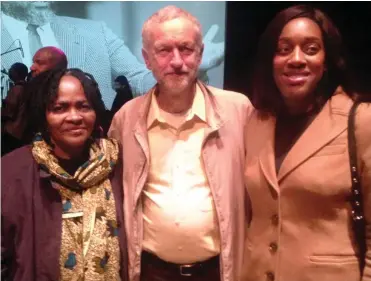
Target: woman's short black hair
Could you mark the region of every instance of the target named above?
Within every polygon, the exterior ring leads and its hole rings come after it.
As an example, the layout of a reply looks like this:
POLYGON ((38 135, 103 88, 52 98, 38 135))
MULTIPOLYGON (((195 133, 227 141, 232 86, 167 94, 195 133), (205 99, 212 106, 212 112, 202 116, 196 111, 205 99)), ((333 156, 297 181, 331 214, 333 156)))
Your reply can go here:
POLYGON ((37 133, 41 133, 45 140, 49 141, 49 135, 47 131, 47 126, 46 113, 49 106, 54 103, 57 98, 59 85, 63 76, 72 76, 78 79, 82 85, 86 97, 96 114, 96 118, 95 127, 92 134, 93 139, 94 138, 104 137, 102 128, 106 117, 106 109, 97 83, 92 75, 84 72, 82 70, 75 68, 69 69, 57 69, 44 72, 35 77, 28 83, 27 92, 29 102, 27 111, 29 115, 28 124, 28 134, 33 135, 37 133))
POLYGON ((279 37, 284 27, 289 21, 299 18, 307 18, 315 22, 321 28, 325 51, 325 60, 326 70, 316 90, 316 102, 322 104, 332 96, 337 86, 342 85, 346 92, 351 91, 351 79, 347 68, 346 61, 345 50, 342 42, 342 38, 337 28, 330 18, 320 10, 307 5, 296 5, 279 12, 269 24, 259 40, 258 51, 253 75, 252 88, 252 102, 257 109, 263 112, 276 115, 286 111, 285 104, 280 92, 275 83, 273 76, 273 60, 276 50, 279 37))

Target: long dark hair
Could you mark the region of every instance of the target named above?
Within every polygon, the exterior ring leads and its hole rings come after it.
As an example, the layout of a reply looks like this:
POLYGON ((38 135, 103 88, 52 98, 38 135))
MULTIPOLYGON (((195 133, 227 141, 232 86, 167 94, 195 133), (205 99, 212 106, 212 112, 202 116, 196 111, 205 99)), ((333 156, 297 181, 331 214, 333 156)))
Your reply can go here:
POLYGON ((252 101, 255 107, 261 111, 275 116, 285 112, 286 108, 282 96, 275 83, 273 76, 273 60, 276 50, 278 40, 283 28, 289 21, 299 18, 307 18, 313 21, 320 27, 322 34, 325 50, 325 64, 327 69, 318 85, 316 92, 316 103, 322 104, 332 96, 337 86, 341 85, 350 97, 354 99, 354 81, 351 73, 347 66, 346 59, 346 52, 343 44, 341 35, 332 20, 324 13, 320 10, 307 5, 296 5, 279 12, 269 24, 260 38, 255 66, 253 75, 252 88, 252 101))
POLYGON ((29 140, 33 137, 35 133, 41 133, 44 139, 48 142, 50 142, 49 135, 47 128, 46 113, 47 109, 57 98, 60 81, 63 76, 69 75, 78 79, 82 85, 86 97, 96 114, 96 118, 95 127, 92 134, 93 139, 104 136, 102 129, 103 124, 106 117, 106 110, 98 85, 93 76, 79 69, 73 68, 75 69, 57 69, 44 72, 35 77, 28 83, 27 87, 28 105, 27 109, 28 119, 28 123, 27 132, 29 140))

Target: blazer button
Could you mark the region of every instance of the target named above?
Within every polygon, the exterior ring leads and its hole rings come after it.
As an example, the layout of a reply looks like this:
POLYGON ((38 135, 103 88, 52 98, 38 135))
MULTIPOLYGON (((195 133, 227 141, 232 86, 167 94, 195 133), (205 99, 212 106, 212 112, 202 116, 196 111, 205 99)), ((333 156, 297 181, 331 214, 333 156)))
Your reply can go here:
POLYGON ((275 277, 273 273, 269 271, 269 272, 266 273, 266 277, 267 281, 274 281, 275 277))
POLYGON ((277 224, 278 226, 279 218, 277 214, 276 214, 272 216, 271 219, 272 224, 276 226, 277 224))
POLYGON ((277 243, 274 242, 270 243, 269 248, 269 249, 271 253, 275 253, 277 251, 278 247, 277 243))

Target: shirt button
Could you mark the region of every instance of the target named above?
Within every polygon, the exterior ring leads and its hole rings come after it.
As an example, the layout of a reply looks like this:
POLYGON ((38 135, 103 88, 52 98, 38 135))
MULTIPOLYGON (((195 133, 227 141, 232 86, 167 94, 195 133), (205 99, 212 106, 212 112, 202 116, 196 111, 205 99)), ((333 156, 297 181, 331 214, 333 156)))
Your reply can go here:
POLYGON ((275 277, 273 273, 272 272, 268 272, 267 271, 266 276, 267 281, 273 281, 275 277))
POLYGON ((271 253, 275 253, 277 251, 278 247, 278 245, 274 242, 272 242, 271 244, 270 242, 269 249, 271 253))
POLYGON ((272 224, 276 226, 277 224, 278 226, 279 218, 277 214, 276 214, 272 216, 271 219, 272 224))

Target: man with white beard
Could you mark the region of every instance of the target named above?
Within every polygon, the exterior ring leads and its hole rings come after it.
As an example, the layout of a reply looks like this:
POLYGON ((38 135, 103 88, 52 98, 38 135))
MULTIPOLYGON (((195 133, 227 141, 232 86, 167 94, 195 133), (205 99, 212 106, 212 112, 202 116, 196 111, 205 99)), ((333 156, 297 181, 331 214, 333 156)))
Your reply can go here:
MULTIPOLYGON (((93 75, 99 84, 103 99, 107 108, 111 108, 115 93, 112 87, 112 79, 120 75, 126 76, 133 90, 134 96, 142 95, 153 86, 156 82, 152 74, 132 53, 122 40, 111 31, 104 23, 85 19, 57 16, 52 9, 52 3, 47 1, 11 2, 1 1, 2 10, 1 17, 1 34, 2 40, 1 44, 2 54, 16 41, 20 41, 24 50, 24 58, 21 57, 21 52, 8 53, 2 57, 2 63, 5 68, 9 68, 14 62, 22 62, 30 67, 32 63, 32 58, 37 49, 46 46, 54 46, 61 49, 67 55, 69 66, 79 68, 93 75)), ((224 43, 212 43, 211 39, 205 42, 205 54, 199 72, 203 74, 208 70, 219 65, 224 57, 224 43)), ((205 38, 211 37, 206 34, 205 38)))

